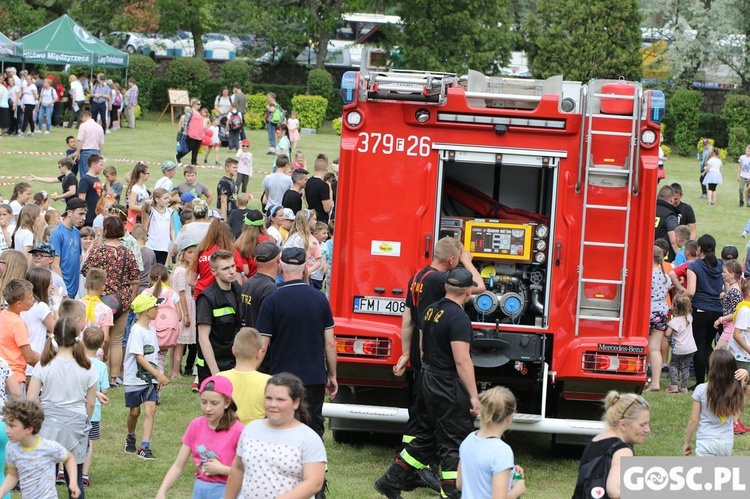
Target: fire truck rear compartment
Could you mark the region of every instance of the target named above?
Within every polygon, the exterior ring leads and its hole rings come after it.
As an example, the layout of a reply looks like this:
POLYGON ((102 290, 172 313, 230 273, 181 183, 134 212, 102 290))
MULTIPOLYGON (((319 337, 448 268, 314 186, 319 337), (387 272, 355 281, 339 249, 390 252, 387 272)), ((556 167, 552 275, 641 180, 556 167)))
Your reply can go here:
POLYGON ((474 323, 495 324, 484 331, 488 337, 496 337, 498 325, 545 327, 547 322, 546 294, 551 234, 549 222, 552 218, 556 180, 556 161, 547 156, 548 152, 528 150, 521 151, 463 150, 458 146, 442 145, 440 188, 438 192, 439 231, 437 238, 448 235, 458 238, 473 256, 473 262, 482 276, 487 291, 473 298, 465 308, 474 323))

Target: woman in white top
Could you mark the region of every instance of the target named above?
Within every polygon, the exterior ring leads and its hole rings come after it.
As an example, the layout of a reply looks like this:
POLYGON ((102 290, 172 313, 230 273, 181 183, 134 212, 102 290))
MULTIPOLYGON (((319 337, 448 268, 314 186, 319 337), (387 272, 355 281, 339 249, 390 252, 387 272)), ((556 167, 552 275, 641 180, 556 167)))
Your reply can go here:
POLYGON ((229 93, 228 87, 224 86, 221 91, 220 95, 216 97, 214 105, 214 111, 220 116, 228 114, 231 109, 232 102, 229 93))
POLYGON ((83 109, 85 101, 85 96, 82 84, 80 82, 75 75, 71 74, 69 77, 70 87, 70 98, 72 109, 70 120, 68 124, 68 128, 71 128, 74 121, 77 122, 77 126, 80 126, 80 113, 83 109))
POLYGON ((51 86, 51 82, 48 78, 44 80, 40 95, 39 127, 40 131, 43 130, 45 123, 46 125, 46 129, 43 134, 49 134, 51 129, 54 104, 57 99, 57 91, 51 86))
POLYGON ((702 184, 706 186, 708 190, 707 199, 708 205, 715 205, 717 197, 716 191, 716 187, 722 183, 723 179, 720 171, 722 165, 722 161, 720 157, 720 153, 718 148, 713 148, 706 163, 704 171, 702 174, 703 178, 702 184))
POLYGON ((29 136, 33 136, 35 131, 34 115, 38 102, 38 93, 33 78, 30 76, 26 76, 26 85, 22 87, 21 104, 23 107, 23 127, 21 133, 26 132, 27 126, 30 127, 29 136))

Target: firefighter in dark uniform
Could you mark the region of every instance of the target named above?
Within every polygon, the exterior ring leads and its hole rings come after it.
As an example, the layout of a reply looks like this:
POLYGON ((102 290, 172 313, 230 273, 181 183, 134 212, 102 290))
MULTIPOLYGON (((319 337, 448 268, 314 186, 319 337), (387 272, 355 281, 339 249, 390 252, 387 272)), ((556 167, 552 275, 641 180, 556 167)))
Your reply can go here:
POLYGON ((217 250, 210 257, 211 272, 215 275, 215 281, 198 296, 196 302, 196 322, 198 326, 198 339, 197 372, 200 384, 207 378, 220 372, 234 368, 236 363, 232 350, 234 339, 241 326, 240 309, 241 297, 241 289, 235 278, 235 266, 232 252, 217 250))
POLYGON ((448 273, 445 286, 446 296, 428 307, 422 320, 422 333, 423 363, 421 373, 417 380, 417 396, 416 405, 417 425, 415 438, 408 443, 389 468, 374 484, 376 490, 390 499, 399 499, 404 479, 412 472, 430 462, 435 452, 439 453, 441 465, 441 496, 449 498, 459 498, 460 494, 456 487, 456 483, 460 444, 473 429, 475 418, 479 411, 479 401, 470 349, 473 334, 470 320, 463 307, 470 300, 472 287, 477 285, 470 271, 463 268, 455 268, 448 273))
POLYGON ((658 194, 656 207, 655 230, 654 239, 663 239, 669 243, 669 250, 668 261, 674 261, 676 254, 679 250, 677 246, 674 232, 679 222, 679 213, 673 205, 674 191, 671 186, 667 185, 660 188, 658 194))
MULTIPOLYGON (((464 250, 459 240, 451 236, 445 236, 436 243, 432 262, 420 270, 409 280, 401 328, 402 354, 392 371, 398 376, 406 375, 407 386, 410 400, 409 417, 402 440, 404 446, 413 440, 416 429, 415 385, 417 376, 421 370, 420 330, 416 322, 418 318, 423 317, 427 307, 445 296, 445 284, 448 272, 453 269, 460 263, 471 272, 474 280, 481 284, 471 290, 475 295, 484 291, 485 287, 480 275, 473 265, 471 254, 464 250), (411 361, 411 370, 406 373, 406 366, 411 361)), ((419 486, 425 486, 440 491, 440 484, 428 467, 417 468, 418 472, 404 483, 404 490, 411 490, 419 486)))

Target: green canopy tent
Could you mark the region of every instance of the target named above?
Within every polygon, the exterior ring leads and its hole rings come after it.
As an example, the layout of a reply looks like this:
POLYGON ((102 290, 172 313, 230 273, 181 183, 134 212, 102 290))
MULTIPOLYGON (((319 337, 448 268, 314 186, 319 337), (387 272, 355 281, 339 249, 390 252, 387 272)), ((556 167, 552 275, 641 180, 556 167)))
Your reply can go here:
POLYGON ((4 35, 5 34, 0 33, 0 59, 4 59, 14 57, 20 57, 22 53, 22 47, 19 43, 14 42, 4 35))
POLYGON ((129 64, 129 55, 110 46, 92 35, 76 23, 66 14, 56 20, 32 33, 21 38, 17 42, 23 45, 22 58, 24 62, 46 64, 90 66, 121 68, 127 68, 129 64))

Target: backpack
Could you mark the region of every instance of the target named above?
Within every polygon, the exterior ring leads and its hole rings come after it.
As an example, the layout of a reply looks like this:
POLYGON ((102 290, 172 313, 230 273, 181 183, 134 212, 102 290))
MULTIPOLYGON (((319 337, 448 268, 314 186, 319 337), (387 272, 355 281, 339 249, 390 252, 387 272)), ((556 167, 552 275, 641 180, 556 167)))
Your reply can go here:
POLYGON ((606 484, 611 464, 613 454, 618 450, 629 446, 619 439, 611 445, 605 453, 596 456, 585 463, 580 464, 578 480, 573 494, 572 499, 600 499, 609 497, 606 492, 606 484))
POLYGON ((121 106, 122 102, 122 96, 120 92, 118 91, 117 90, 113 101, 113 106, 117 108, 119 108, 121 106))
POLYGON ((273 112, 271 113, 269 122, 272 124, 277 125, 283 122, 285 116, 285 112, 281 106, 277 103, 274 108, 273 112))
POLYGON ((230 113, 229 116, 227 125, 230 131, 235 131, 240 130, 243 126, 243 121, 242 116, 238 113, 230 113))
MULTIPOLYGON (((176 346, 180 323, 178 319, 177 310, 172 299, 174 292, 169 288, 163 298, 163 302, 158 305, 158 310, 157 317, 150 324, 155 328, 158 342, 160 349, 167 349, 176 346)), ((154 288, 147 290, 152 293, 154 288)))

